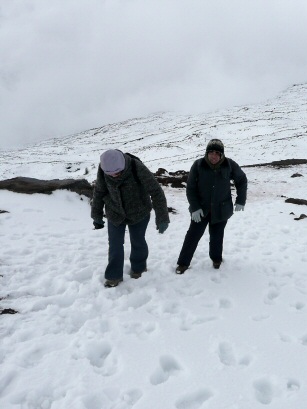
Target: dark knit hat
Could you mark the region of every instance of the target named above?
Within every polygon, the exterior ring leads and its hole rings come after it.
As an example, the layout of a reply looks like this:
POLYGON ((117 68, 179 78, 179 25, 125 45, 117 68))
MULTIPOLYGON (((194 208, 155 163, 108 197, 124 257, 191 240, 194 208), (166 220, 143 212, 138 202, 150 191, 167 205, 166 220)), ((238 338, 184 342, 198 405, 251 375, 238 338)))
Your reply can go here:
POLYGON ((122 152, 118 150, 111 149, 106 151, 100 156, 100 165, 103 171, 107 174, 113 174, 118 173, 124 170, 125 168, 125 158, 122 152))
POLYGON ((211 151, 216 151, 222 153, 220 154, 224 154, 224 145, 221 140, 217 139, 213 139, 209 141, 207 146, 206 148, 206 152, 211 151))

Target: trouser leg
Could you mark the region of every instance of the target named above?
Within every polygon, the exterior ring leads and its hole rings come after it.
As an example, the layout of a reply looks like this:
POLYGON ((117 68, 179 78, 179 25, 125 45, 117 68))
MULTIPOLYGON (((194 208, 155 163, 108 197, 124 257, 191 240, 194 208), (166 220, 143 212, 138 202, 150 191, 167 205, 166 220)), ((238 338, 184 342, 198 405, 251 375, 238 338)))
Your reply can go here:
POLYGON ((150 219, 150 214, 138 223, 128 226, 129 230, 131 246, 130 263, 131 261, 131 270, 136 273, 139 273, 145 271, 149 251, 148 250, 148 246, 145 237, 146 230, 150 219))
POLYGON ((205 218, 202 218, 201 222, 197 223, 191 220, 190 226, 186 234, 184 241, 177 263, 178 265, 189 266, 193 257, 195 251, 200 240, 204 233, 207 226, 209 220, 207 215, 205 218))
POLYGON ((227 221, 222 222, 213 224, 209 223, 209 233, 210 237, 209 250, 209 254, 210 258, 214 261, 222 261, 223 244, 224 232, 225 227, 227 223, 227 221))
POLYGON ((124 241, 126 224, 122 224, 117 227, 108 220, 108 235, 109 243, 108 264, 105 271, 105 278, 109 280, 115 280, 123 278, 124 254, 124 241))

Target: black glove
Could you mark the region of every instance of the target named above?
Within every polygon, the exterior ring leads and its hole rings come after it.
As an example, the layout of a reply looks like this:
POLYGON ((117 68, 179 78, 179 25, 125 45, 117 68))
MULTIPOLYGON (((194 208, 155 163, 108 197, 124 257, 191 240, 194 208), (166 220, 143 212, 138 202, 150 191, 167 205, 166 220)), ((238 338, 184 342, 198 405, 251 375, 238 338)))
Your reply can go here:
POLYGON ((93 221, 94 228, 95 230, 98 229, 102 229, 104 227, 104 223, 102 220, 101 222, 93 221))
POLYGON ((168 228, 169 224, 168 222, 162 222, 158 224, 156 228, 159 232, 161 234, 163 234, 166 230, 168 228))

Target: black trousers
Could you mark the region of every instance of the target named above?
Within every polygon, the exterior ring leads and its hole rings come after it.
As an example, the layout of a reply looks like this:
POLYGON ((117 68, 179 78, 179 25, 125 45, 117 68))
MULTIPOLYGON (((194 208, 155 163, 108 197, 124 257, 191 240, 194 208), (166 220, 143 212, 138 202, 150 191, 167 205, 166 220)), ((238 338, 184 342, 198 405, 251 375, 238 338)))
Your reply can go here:
POLYGON ((210 214, 197 223, 191 220, 190 226, 186 234, 184 241, 177 263, 179 265, 189 266, 190 264, 199 242, 205 231, 208 224, 209 224, 209 234, 210 238, 209 249, 209 257, 214 261, 222 261, 224 230, 228 220, 218 223, 211 224, 211 216, 210 214))

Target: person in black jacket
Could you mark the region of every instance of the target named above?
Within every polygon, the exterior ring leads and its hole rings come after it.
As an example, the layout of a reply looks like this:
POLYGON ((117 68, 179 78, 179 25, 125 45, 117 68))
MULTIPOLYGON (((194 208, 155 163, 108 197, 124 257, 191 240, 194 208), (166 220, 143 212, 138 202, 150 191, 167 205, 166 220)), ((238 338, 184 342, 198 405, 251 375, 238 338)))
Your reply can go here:
POLYGON ((189 204, 189 208, 191 215, 191 222, 184 241, 177 263, 176 274, 183 274, 189 267, 199 241, 203 235, 208 224, 210 240, 209 249, 209 256, 213 263, 213 267, 217 269, 220 267, 222 260, 224 230, 228 220, 233 215, 233 205, 231 193, 231 180, 233 180, 236 190, 235 211, 243 211, 246 202, 247 188, 247 178, 245 174, 237 163, 231 159, 224 156, 224 146, 221 140, 217 139, 212 139, 208 143, 204 157, 195 161, 191 168, 188 179, 186 192, 189 204))
POLYGON ((126 227, 128 227, 131 245, 130 261, 131 265, 130 277, 135 279, 140 278, 143 272, 147 271, 148 246, 145 237, 146 230, 150 219, 150 211, 154 208, 156 227, 160 234, 164 233, 170 223, 166 198, 161 187, 149 169, 138 159, 115 149, 111 149, 104 152, 101 156, 91 206, 91 215, 95 229, 99 229, 104 227, 103 217, 107 217, 108 223, 109 251, 108 256, 108 264, 105 271, 105 287, 116 287, 123 279, 124 255, 124 240, 126 227))

